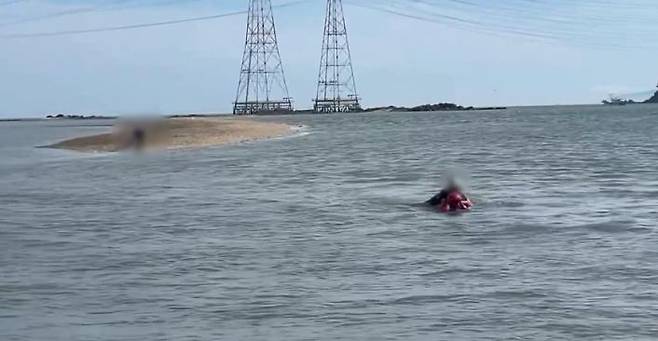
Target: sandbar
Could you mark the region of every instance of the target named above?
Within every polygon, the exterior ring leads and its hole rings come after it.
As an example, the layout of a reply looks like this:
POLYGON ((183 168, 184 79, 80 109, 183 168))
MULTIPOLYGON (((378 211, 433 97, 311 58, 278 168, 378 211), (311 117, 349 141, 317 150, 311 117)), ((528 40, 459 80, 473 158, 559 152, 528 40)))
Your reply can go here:
POLYGON ((133 149, 160 149, 195 148, 231 144, 257 140, 281 137, 294 133, 295 127, 286 124, 260 121, 242 118, 195 118, 172 118, 140 122, 119 122, 107 133, 74 138, 56 143, 47 147, 72 150, 82 152, 114 152, 133 149))

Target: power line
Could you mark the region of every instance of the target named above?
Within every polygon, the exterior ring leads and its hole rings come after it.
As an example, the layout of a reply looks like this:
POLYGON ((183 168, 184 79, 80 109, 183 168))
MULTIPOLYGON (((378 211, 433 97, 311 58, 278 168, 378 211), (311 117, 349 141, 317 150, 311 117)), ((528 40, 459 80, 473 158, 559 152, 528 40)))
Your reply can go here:
POLYGON ((0 6, 5 6, 19 3, 28 1, 26 0, 7 0, 9 1, 0 2, 0 6))
MULTIPOLYGON (((114 0, 110 2, 99 6, 74 8, 47 14, 29 17, 7 22, 0 23, 0 27, 12 26, 22 24, 57 18, 78 14, 93 13, 93 12, 117 10, 143 7, 145 6, 164 5, 182 2, 179 0, 170 0, 159 3, 144 3, 130 4, 131 2, 135 2, 135 0, 114 0)), ((27 1, 25 0, 17 0, 20 1, 27 1)), ((197 1, 195 0, 187 0, 190 1, 197 1)))
MULTIPOLYGON (((441 21, 421 15, 412 14, 406 13, 393 9, 380 7, 361 4, 351 2, 350 5, 364 8, 394 15, 427 22, 436 23, 441 23, 441 21)), ((442 14, 431 14, 436 18, 457 24, 477 27, 484 26, 483 23, 476 21, 454 16, 442 14)), ((536 38, 551 38, 553 37, 537 33, 517 31, 509 31, 514 34, 524 35, 536 38)))
POLYGON ((89 7, 85 8, 80 8, 67 10, 44 15, 15 20, 3 23, 0 24, 0 27, 10 26, 25 23, 33 22, 37 21, 65 16, 75 14, 90 12, 97 10, 97 7, 89 7))
POLYGON ((201 21, 215 19, 232 16, 241 15, 247 13, 246 11, 236 11, 238 12, 233 12, 209 16, 189 18, 183 19, 157 22, 140 24, 127 25, 107 27, 91 29, 72 30, 68 30, 52 32, 33 33, 25 34, 12 34, 0 35, 0 38, 5 39, 28 38, 47 37, 79 34, 92 33, 116 31, 161 26, 178 24, 197 21, 201 21))
MULTIPOLYGON (((515 35, 538 40, 568 42, 597 47, 629 47, 646 46, 656 32, 653 26, 642 26, 642 10, 645 17, 652 15, 655 5, 639 4, 644 1, 620 4, 616 4, 605 1, 587 0, 565 7, 544 0, 509 0, 505 2, 493 2, 481 3, 476 0, 370 0, 364 1, 352 0, 349 4, 385 13, 422 21, 437 23, 449 23, 461 29, 495 35, 515 35), (628 21, 624 14, 634 15, 636 19, 628 21)), ((222 14, 158 22, 49 32, 0 34, 0 39, 13 39, 47 37, 136 29, 208 20, 231 16, 246 14, 247 10, 222 14)), ((147 5, 142 3, 125 4, 134 0, 114 0, 110 5, 73 9, 2 24, 0 26, 83 13, 138 7, 147 5)), ((273 7, 292 6, 309 0, 299 0, 273 7)), ((182 0, 160 0, 162 4, 173 4, 182 0)), ((23 2, 29 0, 8 0, 0 4, 23 2)))
MULTIPOLYGON (((467 0, 380 0, 378 1, 350 1, 351 5, 416 20, 449 25, 465 30, 494 35, 513 35, 553 42, 564 42, 599 48, 614 48, 645 47, 650 40, 641 38, 652 36, 656 33, 655 26, 645 27, 628 27, 627 22, 607 13, 601 14, 602 8, 592 9, 594 3, 599 6, 600 2, 583 1, 579 5, 581 10, 567 9, 557 6, 548 7, 543 1, 523 0, 527 5, 518 7, 507 1, 501 6, 499 2, 482 4, 467 0), (584 17, 597 22, 581 22, 584 17), (529 7, 528 2, 542 7, 529 7)), ((637 10, 639 5, 623 7, 628 10, 637 10)))
MULTIPOLYGON (((227 17, 241 15, 249 13, 245 10, 238 11, 206 16, 196 17, 165 21, 126 25, 114 26, 88 29, 70 30, 65 30, 61 31, 18 34, 4 34, 0 35, 0 39, 20 39, 48 37, 83 34, 92 33, 106 32, 127 30, 144 28, 179 24, 217 19, 227 17)), ((307 2, 310 0, 299 0, 273 6, 279 8, 288 7, 307 2)))

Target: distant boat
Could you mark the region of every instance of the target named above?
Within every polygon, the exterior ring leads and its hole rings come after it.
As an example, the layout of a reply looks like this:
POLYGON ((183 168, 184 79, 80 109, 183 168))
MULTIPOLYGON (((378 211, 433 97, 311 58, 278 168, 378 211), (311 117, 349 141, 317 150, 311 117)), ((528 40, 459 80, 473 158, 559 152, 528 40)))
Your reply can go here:
POLYGON ((610 95, 609 99, 604 100, 601 102, 605 105, 620 105, 635 104, 636 102, 630 99, 622 99, 622 98, 611 95, 610 95))

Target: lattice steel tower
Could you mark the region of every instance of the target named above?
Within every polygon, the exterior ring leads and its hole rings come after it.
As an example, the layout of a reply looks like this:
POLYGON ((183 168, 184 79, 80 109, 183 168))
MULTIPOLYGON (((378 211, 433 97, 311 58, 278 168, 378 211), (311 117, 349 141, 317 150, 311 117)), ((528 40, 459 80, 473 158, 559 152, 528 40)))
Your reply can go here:
POLYGON ((361 110, 354 77, 348 40, 346 25, 343 12, 342 0, 327 0, 326 12, 320 68, 318 80, 317 94, 314 103, 314 111, 324 113, 357 111, 361 110))
POLYGON ((274 19, 270 0, 250 0, 249 5, 246 36, 239 81, 233 113, 237 115, 291 111, 293 109, 291 100, 289 96, 278 46, 274 19))

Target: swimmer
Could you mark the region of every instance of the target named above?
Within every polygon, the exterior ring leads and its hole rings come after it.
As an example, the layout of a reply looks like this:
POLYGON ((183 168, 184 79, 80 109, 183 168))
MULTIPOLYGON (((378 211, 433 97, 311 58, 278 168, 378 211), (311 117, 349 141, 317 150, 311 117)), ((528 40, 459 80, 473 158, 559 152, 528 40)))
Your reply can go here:
POLYGON ((461 188, 454 179, 450 178, 446 187, 426 202, 430 206, 436 207, 443 212, 452 212, 462 210, 468 210, 472 208, 473 204, 463 192, 461 188))

